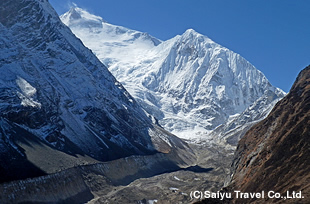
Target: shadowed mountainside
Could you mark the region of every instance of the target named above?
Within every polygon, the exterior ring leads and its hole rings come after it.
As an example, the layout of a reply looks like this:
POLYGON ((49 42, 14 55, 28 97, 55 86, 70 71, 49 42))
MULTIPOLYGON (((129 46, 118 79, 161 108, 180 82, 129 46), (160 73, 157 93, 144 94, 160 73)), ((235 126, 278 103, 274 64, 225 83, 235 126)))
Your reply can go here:
MULTIPOLYGON (((310 203, 310 113, 310 66, 301 71, 287 96, 277 104, 267 118, 249 130, 246 134, 240 141, 235 154, 235 158, 232 166, 234 171, 231 184, 229 188, 246 192, 276 191, 286 196, 288 190, 292 196, 293 191, 297 192, 301 191, 304 198, 298 199, 287 199, 285 203, 310 203)), ((260 199, 248 201, 249 202, 263 203, 272 201, 266 198, 266 200, 260 199)), ((272 200, 280 203, 284 200, 272 200)))
POLYGON ((136 101, 97 58, 60 20, 57 14, 47 0, 12 0, 8 1, 1 1, 0 12, 0 168, 1 175, 0 183, 20 179, 48 174, 79 165, 94 163, 100 161, 109 161, 133 155, 152 155, 160 152, 175 155, 176 160, 184 156, 185 161, 192 156, 192 151, 185 142, 153 123, 154 118, 146 113, 136 101))

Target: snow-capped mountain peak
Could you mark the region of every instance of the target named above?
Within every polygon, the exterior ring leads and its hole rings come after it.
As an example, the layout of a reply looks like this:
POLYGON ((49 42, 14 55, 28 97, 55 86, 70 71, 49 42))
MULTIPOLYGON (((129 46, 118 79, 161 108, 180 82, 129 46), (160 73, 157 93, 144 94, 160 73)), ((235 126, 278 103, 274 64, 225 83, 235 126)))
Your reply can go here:
POLYGON ((102 23, 106 22, 100 17, 92 14, 91 14, 85 10, 77 7, 72 7, 69 11, 62 16, 62 19, 63 23, 69 26, 74 26, 78 25, 78 26, 91 28, 96 27, 102 27, 102 23))
POLYGON ((198 37, 202 38, 202 37, 206 39, 209 39, 211 44, 213 41, 206 36, 203 35, 194 30, 195 29, 190 28, 186 30, 181 36, 184 38, 192 39, 196 38, 200 38, 198 37))
POLYGON ((86 30, 76 26, 69 26, 78 37, 90 48, 94 51, 101 61, 108 65, 109 69, 144 108, 148 112, 156 117, 161 125, 176 135, 189 139, 205 137, 218 126, 227 122, 234 116, 241 113, 258 100, 269 90, 275 93, 279 99, 285 94, 270 84, 264 74, 258 70, 254 66, 239 55, 216 43, 209 38, 191 29, 187 29, 182 35, 178 35, 169 40, 158 43, 154 43, 151 38, 134 38, 127 39, 130 33, 140 33, 129 29, 125 32, 110 34, 109 29, 119 27, 111 24, 101 29, 100 34, 96 34, 90 29, 86 30))
POLYGON ((85 10, 77 7, 74 7, 64 14, 60 16, 61 19, 64 24, 70 27, 74 34, 81 39, 88 39, 83 41, 84 44, 91 49, 104 64, 109 67, 117 63, 127 64, 136 62, 141 55, 144 55, 146 49, 148 50, 161 43, 161 41, 151 36, 147 33, 140 32, 123 27, 110 24, 104 21, 101 17, 91 14, 85 10))

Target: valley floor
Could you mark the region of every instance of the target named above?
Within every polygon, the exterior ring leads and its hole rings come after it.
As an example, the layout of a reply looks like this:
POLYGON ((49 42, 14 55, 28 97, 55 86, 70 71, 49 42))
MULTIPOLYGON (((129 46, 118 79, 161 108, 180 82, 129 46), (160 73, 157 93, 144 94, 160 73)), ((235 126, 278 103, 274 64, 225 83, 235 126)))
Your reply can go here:
POLYGON ((106 179, 99 175, 87 175, 86 181, 95 197, 94 199, 88 202, 89 204, 106 203, 137 203, 146 204, 150 203, 165 204, 174 204, 178 203, 182 204, 186 204, 198 201, 198 199, 191 198, 190 194, 194 191, 210 191, 215 192, 219 190, 223 187, 225 180, 229 174, 229 167, 234 153, 226 150, 220 151, 216 148, 208 148, 196 145, 192 145, 192 149, 194 149, 197 156, 197 165, 177 171, 162 174, 147 178, 141 178, 134 181, 127 185, 114 186, 107 183, 106 179))
POLYGON ((210 191, 215 192, 221 189, 230 172, 230 164, 233 157, 233 151, 222 149, 218 147, 207 147, 204 145, 193 145, 192 143, 191 147, 194 151, 197 160, 192 166, 181 168, 175 168, 175 166, 170 166, 166 159, 165 154, 159 154, 148 156, 135 156, 105 163, 92 164, 84 166, 79 166, 56 173, 41 177, 0 184, 0 203, 7 203, 34 202, 47 203, 54 202, 87 203, 91 204, 106 203, 122 203, 147 204, 152 203, 173 204, 177 203, 184 204, 192 203, 199 200, 190 198, 191 192, 196 191, 210 191), (137 163, 142 165, 139 170, 137 163))

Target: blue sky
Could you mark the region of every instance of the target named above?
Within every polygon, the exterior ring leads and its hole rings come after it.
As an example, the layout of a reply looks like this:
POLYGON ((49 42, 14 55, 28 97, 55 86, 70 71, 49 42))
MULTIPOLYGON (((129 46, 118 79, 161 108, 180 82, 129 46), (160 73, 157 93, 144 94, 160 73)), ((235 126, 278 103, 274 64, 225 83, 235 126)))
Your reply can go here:
POLYGON ((59 14, 63 14, 69 9, 73 2, 92 13, 100 16, 105 20, 110 23, 124 26, 128 28, 150 33, 152 35, 162 40, 166 40, 184 32, 187 28, 192 28, 198 32, 207 36, 216 42, 238 53, 263 72, 272 84, 288 92, 300 71, 310 64, 310 1, 306 0, 203 0, 72 0, 48 0, 59 14))

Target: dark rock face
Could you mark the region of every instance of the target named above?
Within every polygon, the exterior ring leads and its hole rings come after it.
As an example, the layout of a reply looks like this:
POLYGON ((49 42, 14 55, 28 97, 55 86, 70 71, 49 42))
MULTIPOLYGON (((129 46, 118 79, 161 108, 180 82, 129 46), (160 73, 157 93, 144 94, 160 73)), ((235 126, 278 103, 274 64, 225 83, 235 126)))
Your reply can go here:
MULTIPOLYGON (((0 162, 0 172, 6 172, 12 176, 0 178, 0 182, 15 179, 25 178, 52 172, 48 170, 42 171, 42 162, 48 158, 47 152, 57 154, 51 150, 58 151, 57 155, 68 154, 71 160, 80 156, 92 158, 93 160, 106 161, 133 155, 146 155, 161 152, 169 153, 180 147, 187 151, 188 147, 184 142, 167 133, 161 128, 156 126, 119 82, 114 78, 108 70, 94 55, 90 50, 85 47, 59 19, 57 14, 49 4, 47 0, 11 0, 1 1, 0 14, 0 162), (20 164, 27 164, 23 170, 24 174, 13 173, 20 164)), ((82 163, 73 163, 68 166, 63 163, 65 169, 82 163)), ((59 163, 63 159, 59 156, 59 163)))
POLYGON ((264 203, 268 202, 291 203, 310 203, 310 187, 309 183, 310 179, 310 66, 301 71, 289 93, 285 98, 278 102, 270 114, 267 118, 251 128, 240 141, 237 148, 233 165, 233 172, 232 181, 229 187, 232 190, 239 190, 242 192, 249 192, 274 191, 286 196, 288 191, 291 193, 301 191, 304 198, 288 199, 284 201, 283 199, 273 200, 269 199, 235 200, 236 203, 241 202, 249 202, 264 203))

